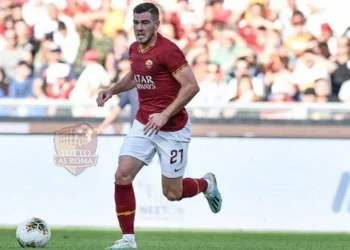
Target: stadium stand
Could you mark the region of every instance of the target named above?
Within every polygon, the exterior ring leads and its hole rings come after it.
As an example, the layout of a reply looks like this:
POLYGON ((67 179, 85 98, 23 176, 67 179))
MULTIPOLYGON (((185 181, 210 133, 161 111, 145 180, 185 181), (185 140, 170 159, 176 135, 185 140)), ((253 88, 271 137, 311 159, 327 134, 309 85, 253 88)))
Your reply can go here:
MULTIPOLYGON (((350 20, 347 11, 350 5, 346 0, 334 4, 330 1, 298 0, 245 0, 235 1, 213 0, 162 0, 156 1, 161 11, 161 33, 178 44, 185 54, 199 82, 201 90, 189 105, 193 118, 218 119, 241 118, 291 120, 309 119, 318 120, 345 120, 349 117, 347 105, 350 101, 350 20)), ((2 0, 0 18, 0 117, 58 117, 89 118, 104 117, 118 101, 117 97, 111 100, 105 108, 97 108, 94 104, 98 91, 115 83, 130 69, 128 58, 128 47, 134 40, 132 25, 132 8, 144 0, 2 0)))

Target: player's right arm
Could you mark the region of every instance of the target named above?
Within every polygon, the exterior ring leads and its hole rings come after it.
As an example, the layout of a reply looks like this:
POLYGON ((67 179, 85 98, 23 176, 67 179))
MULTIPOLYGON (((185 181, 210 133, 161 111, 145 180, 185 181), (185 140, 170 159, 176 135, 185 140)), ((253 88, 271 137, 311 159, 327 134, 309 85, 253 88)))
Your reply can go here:
POLYGON ((134 79, 132 71, 131 71, 125 75, 119 82, 113 85, 113 86, 106 90, 101 91, 98 95, 96 102, 97 102, 98 106, 102 107, 112 96, 132 89, 136 87, 136 83, 134 79))
POLYGON ((134 80, 133 74, 131 71, 124 76, 119 82, 113 85, 110 89, 110 90, 114 96, 115 95, 132 89, 135 87, 136 87, 136 83, 134 80))

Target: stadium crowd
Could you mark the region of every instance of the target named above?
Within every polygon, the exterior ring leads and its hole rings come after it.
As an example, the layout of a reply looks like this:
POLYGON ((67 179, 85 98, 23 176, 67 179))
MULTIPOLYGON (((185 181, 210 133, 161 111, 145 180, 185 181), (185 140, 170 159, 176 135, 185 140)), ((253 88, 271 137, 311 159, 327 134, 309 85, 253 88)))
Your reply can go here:
MULTIPOLYGON (((201 90, 192 102, 196 104, 219 104, 231 102, 254 102, 258 101, 279 102, 350 102, 350 17, 348 13, 350 2, 346 1, 310 0, 160 0, 151 2, 157 3, 161 11, 161 22, 160 33, 177 43, 185 54, 199 82, 201 90)), ((98 91, 118 81, 130 68, 128 57, 128 47, 134 40, 132 25, 132 8, 145 0, 1 0, 0 16, 0 97, 17 98, 62 99, 81 101, 96 99, 98 91)), ((73 112, 75 116, 94 116, 97 110, 78 107, 73 112)), ((56 110, 47 110, 49 114, 54 114, 56 110)))

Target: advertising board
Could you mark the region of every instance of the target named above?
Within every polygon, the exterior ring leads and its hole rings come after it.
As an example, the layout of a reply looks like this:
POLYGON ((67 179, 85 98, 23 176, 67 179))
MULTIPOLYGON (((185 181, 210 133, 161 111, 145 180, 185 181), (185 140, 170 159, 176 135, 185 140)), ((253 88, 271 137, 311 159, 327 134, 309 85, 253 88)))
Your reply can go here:
MULTIPOLYGON (((212 229, 283 231, 327 231, 332 232, 349 231, 350 209, 350 165, 347 157, 350 146, 350 140, 234 138, 213 138, 195 137, 191 142, 186 176, 198 178, 209 172, 215 172, 223 197, 222 211, 216 215, 211 212, 202 194, 190 199, 185 199, 180 202, 169 202, 162 194, 159 160, 155 158, 149 166, 145 166, 134 182, 135 193, 137 198, 136 226, 140 228, 212 229)), ((96 153, 97 163, 79 174, 73 174, 61 166, 56 166, 54 161, 55 151, 53 135, 0 135, 1 158, 0 173, 0 225, 15 225, 25 218, 33 216, 43 217, 51 226, 74 226, 115 227, 117 223, 114 201, 114 173, 117 166, 118 153, 124 137, 116 136, 98 136, 96 153)))

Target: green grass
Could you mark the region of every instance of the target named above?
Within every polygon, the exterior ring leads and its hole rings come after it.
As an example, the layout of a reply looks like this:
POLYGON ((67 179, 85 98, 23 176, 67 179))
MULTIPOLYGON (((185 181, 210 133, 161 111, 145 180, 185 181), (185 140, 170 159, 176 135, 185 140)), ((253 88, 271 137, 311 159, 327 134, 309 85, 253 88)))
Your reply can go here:
MULTIPOLYGON (((224 232, 200 232, 178 231, 137 231, 137 237, 138 249, 143 250, 210 250, 218 249, 229 250, 327 250, 341 250, 350 249, 350 234, 307 234, 285 233, 258 233, 224 232)), ((46 249, 69 250, 100 250, 112 244, 114 240, 119 238, 120 234, 115 231, 84 229, 52 229, 52 237, 49 245, 46 249)), ((15 229, 10 228, 0 229, 0 249, 21 249, 15 239, 15 229)))

